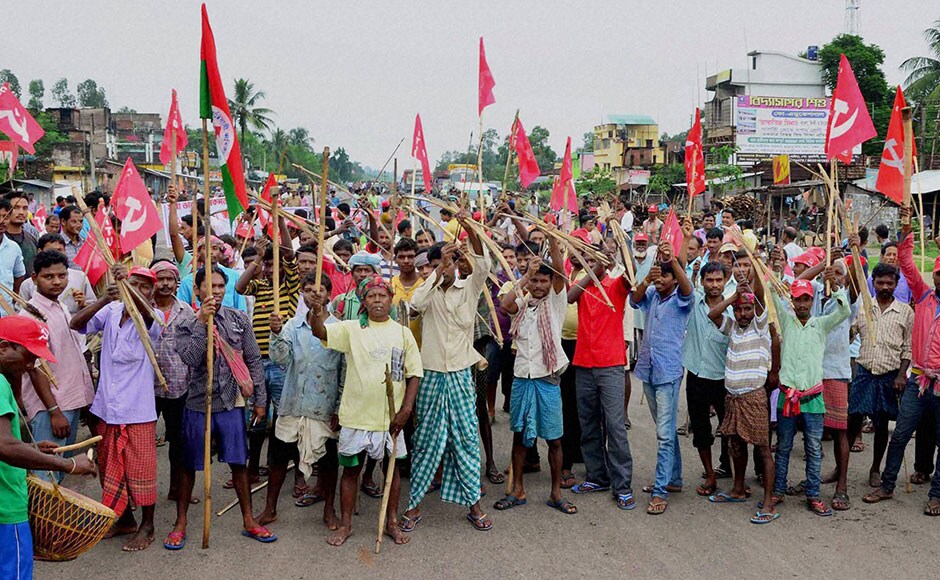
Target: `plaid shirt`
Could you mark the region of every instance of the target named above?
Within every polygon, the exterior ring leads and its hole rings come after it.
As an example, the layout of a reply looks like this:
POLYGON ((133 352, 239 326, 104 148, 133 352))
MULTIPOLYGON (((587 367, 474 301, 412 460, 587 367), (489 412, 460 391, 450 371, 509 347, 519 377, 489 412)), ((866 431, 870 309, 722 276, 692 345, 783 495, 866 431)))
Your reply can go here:
POLYGON ((155 308, 155 314, 164 314, 164 323, 159 343, 156 348, 157 361, 167 383, 167 391, 155 382, 155 395, 162 398, 176 399, 186 394, 189 386, 190 372, 190 367, 184 364, 176 350, 177 336, 177 327, 181 322, 195 318, 195 314, 191 307, 176 298, 167 313, 155 308))
POLYGON ((914 323, 914 312, 909 305, 899 302, 895 299, 883 313, 876 300, 872 304, 872 318, 874 323, 876 340, 872 342, 867 327, 867 320, 863 313, 858 316, 858 325, 862 343, 857 362, 872 373, 878 375, 896 371, 900 368, 902 359, 910 360, 912 355, 912 331, 914 323))

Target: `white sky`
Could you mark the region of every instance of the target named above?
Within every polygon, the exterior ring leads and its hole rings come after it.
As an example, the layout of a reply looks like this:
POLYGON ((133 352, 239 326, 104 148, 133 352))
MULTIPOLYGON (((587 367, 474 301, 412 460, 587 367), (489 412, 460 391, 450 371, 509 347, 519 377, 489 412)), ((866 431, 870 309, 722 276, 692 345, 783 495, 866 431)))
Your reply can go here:
MULTIPOLYGON (((583 134, 609 114, 649 114, 659 121, 661 131, 673 133, 686 129, 697 98, 705 99, 704 76, 720 69, 745 66, 745 50, 776 50, 795 54, 812 44, 823 45, 843 29, 843 0, 748 0, 641 2, 634 0, 449 2, 445 0, 371 1, 279 1, 215 0, 207 4, 228 96, 236 78, 245 77, 267 93, 264 105, 274 110, 279 127, 306 126, 316 140, 315 148, 344 146, 352 158, 378 169, 402 137, 407 137, 398 154, 400 167, 407 167, 415 112, 421 113, 430 158, 436 160, 448 149, 466 150, 470 131, 477 135, 477 80, 478 36, 484 35, 488 60, 496 81, 496 103, 484 111, 484 124, 506 135, 517 107, 527 130, 538 124, 550 129, 552 146, 561 155, 568 134, 577 147, 583 134)), ((113 110, 126 105, 139 111, 168 113, 171 87, 178 90, 184 123, 197 126, 200 2, 184 0, 150 2, 21 0, 8 3, 8 18, 0 44, 0 68, 11 68, 25 91, 30 79, 43 78, 46 88, 45 106, 53 106, 49 89, 58 78, 67 77, 73 92, 78 82, 91 77, 105 88, 113 110)), ((909 56, 928 54, 921 32, 940 16, 937 0, 862 1, 861 32, 867 42, 879 44, 886 53, 885 71, 890 84, 904 80, 897 66, 909 56)))

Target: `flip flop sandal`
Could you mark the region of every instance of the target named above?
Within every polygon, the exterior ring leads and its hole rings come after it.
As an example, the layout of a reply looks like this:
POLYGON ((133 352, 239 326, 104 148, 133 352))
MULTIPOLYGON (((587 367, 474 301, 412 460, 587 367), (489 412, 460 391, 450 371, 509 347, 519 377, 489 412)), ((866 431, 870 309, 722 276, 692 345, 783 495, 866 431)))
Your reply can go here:
POLYGON ((324 500, 325 498, 315 493, 306 493, 294 502, 295 507, 303 508, 311 506, 324 500))
POLYGON ((652 515, 660 515, 664 513, 668 507, 668 503, 664 502, 653 504, 655 503, 649 502, 647 509, 647 514, 652 515))
POLYGON ((524 498, 518 498, 512 495, 508 495, 494 503, 494 508, 500 511, 508 510, 518 506, 524 506, 528 501, 524 498))
POLYGON ((636 508, 636 503, 632 493, 625 494, 619 494, 616 496, 616 500, 618 508, 625 510, 632 510, 636 508))
POLYGON ((833 511, 823 503, 820 499, 807 500, 807 509, 813 513, 818 516, 825 517, 829 517, 833 515, 833 511))
POLYGON ((594 483, 593 482, 585 481, 570 488, 572 493, 579 494, 592 493, 596 492, 609 491, 611 486, 605 486, 594 483))
POLYGON ((493 484, 501 484, 505 482, 505 477, 498 469, 491 471, 487 472, 486 476, 489 481, 493 484))
POLYGON ((546 505, 561 512, 565 514, 572 515, 577 513, 577 508, 570 502, 563 499, 558 500, 557 502, 550 499, 546 503, 546 505))
POLYGON ((716 494, 708 496, 708 501, 714 503, 743 503, 748 500, 745 498, 736 498, 732 496, 727 492, 722 491, 716 494))
POLYGON ((185 532, 170 532, 163 544, 165 549, 172 551, 177 551, 183 549, 185 546, 186 540, 186 536, 185 532))
POLYGON ((309 485, 304 484, 300 486, 295 485, 293 491, 293 496, 295 499, 300 498, 309 493, 311 489, 309 485))
POLYGON ((857 442, 852 444, 850 448, 850 452, 855 453, 860 453, 864 451, 865 449, 865 443, 863 442, 857 442))
POLYGON ((360 490, 368 496, 372 498, 381 498, 383 495, 379 489, 377 485, 368 485, 364 484, 360 486, 360 490))
POLYGON ((932 505, 928 502, 924 510, 924 515, 932 517, 936 517, 940 516, 940 504, 936 504, 932 505))
POLYGON ((486 520, 486 514, 482 514, 482 515, 478 517, 468 512, 467 516, 467 520, 471 523, 476 530, 481 531, 488 531, 493 528, 493 524, 491 522, 487 523, 486 520))
POLYGON ((807 482, 803 481, 798 484, 794 486, 790 486, 785 490, 786 495, 791 496, 796 496, 805 494, 805 488, 807 482))
MULTIPOLYGON (((772 501, 774 502, 774 506, 780 505, 780 504, 784 503, 785 496, 780 495, 775 492, 772 496, 772 501)), ((764 509, 764 501, 760 500, 757 504, 758 509, 764 509)))
POLYGON ((571 489, 576 483, 576 479, 573 474, 569 474, 569 475, 561 477, 561 482, 560 487, 563 489, 571 489))
POLYGON ((911 475, 909 479, 911 484, 920 485, 929 483, 931 479, 929 475, 920 472, 916 472, 911 475))
POLYGON ((838 511, 844 511, 849 510, 851 506, 849 496, 844 492, 835 492, 832 499, 831 504, 831 509, 838 511))
POLYGON ((862 501, 868 504, 873 504, 888 500, 893 499, 894 495, 892 492, 890 495, 884 495, 880 494, 876 491, 863 496, 862 501))
POLYGON ((723 467, 719 467, 714 470, 716 479, 732 478, 732 474, 730 470, 723 467))
MULTIPOLYGON (((679 493, 683 491, 682 486, 678 486, 670 484, 665 487, 666 491, 670 493, 679 493)), ((642 490, 645 493, 652 493, 654 488, 654 484, 650 484, 643 487, 642 490)))
POLYGON ((717 489, 717 485, 707 486, 703 484, 697 487, 696 490, 697 495, 702 496, 709 496, 715 494, 717 489))
POLYGON ((259 526, 250 530, 244 530, 240 533, 246 537, 250 538, 262 543, 271 543, 277 540, 277 536, 272 533, 265 526, 259 526))
POLYGON ((772 522, 780 518, 780 514, 776 512, 772 513, 766 513, 759 511, 750 519, 751 523, 760 525, 761 524, 767 524, 772 522))
POLYGON ((409 533, 413 532, 417 526, 422 520, 424 516, 420 515, 414 518, 409 518, 408 516, 402 515, 399 524, 399 528, 402 532, 409 533))

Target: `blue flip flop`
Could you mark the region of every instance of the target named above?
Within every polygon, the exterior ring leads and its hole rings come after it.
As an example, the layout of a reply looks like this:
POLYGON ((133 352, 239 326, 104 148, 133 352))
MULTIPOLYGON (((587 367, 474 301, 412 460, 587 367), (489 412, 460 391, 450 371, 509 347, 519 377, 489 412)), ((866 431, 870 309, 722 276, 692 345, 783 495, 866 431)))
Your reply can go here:
POLYGON ((605 486, 588 481, 587 481, 574 485, 571 489, 572 493, 578 494, 593 493, 595 492, 610 491, 610 485, 605 486))
POLYGON ((619 494, 616 496, 616 500, 618 508, 625 510, 632 510, 636 507, 636 503, 632 493, 625 494, 619 494))
POLYGON ((399 528, 402 532, 409 533, 413 532, 417 526, 422 520, 424 516, 420 515, 414 518, 411 518, 403 514, 401 517, 402 520, 399 524, 399 528))
POLYGON ((714 503, 743 503, 747 501, 747 498, 736 498, 731 496, 726 492, 722 491, 722 492, 708 496, 708 501, 714 503))
POLYGON ((272 533, 270 536, 262 536, 261 533, 265 532, 269 532, 269 530, 263 526, 259 526, 250 530, 242 530, 241 534, 246 537, 250 538, 262 543, 270 543, 277 540, 277 536, 272 533))
POLYGON ((528 499, 522 498, 520 499, 510 494, 494 503, 494 508, 501 511, 508 510, 518 506, 526 505, 528 499))
POLYGON ((177 532, 170 532, 167 537, 163 545, 165 549, 172 551, 176 551, 180 550, 184 548, 186 543, 186 534, 177 532), (173 540, 179 540, 179 544, 171 544, 170 542, 171 538, 173 540))
POLYGON ((759 511, 754 516, 750 518, 750 523, 761 525, 770 523, 774 521, 780 517, 780 514, 776 512, 772 513, 766 513, 759 511), (769 517, 771 519, 765 519, 769 517))

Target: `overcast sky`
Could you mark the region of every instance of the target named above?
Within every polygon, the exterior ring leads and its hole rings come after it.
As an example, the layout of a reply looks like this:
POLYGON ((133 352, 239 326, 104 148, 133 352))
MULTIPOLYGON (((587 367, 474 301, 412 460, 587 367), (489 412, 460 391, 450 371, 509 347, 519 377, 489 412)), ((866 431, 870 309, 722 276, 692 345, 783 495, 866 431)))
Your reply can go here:
MULTIPOLYGON (((421 113, 430 158, 435 161, 446 149, 466 150, 470 132, 477 134, 478 37, 484 35, 488 60, 496 81, 496 103, 484 111, 484 124, 506 135, 517 107, 527 130, 538 124, 550 129, 552 146, 562 155, 568 134, 575 143, 607 114, 649 114, 658 120, 661 131, 673 133, 686 129, 697 99, 706 99, 703 78, 719 69, 745 66, 745 50, 776 50, 794 54, 813 44, 821 46, 843 30, 844 0, 747 0, 644 2, 621 0, 510 2, 502 0, 451 2, 441 0, 373 1, 279 1, 215 0, 207 4, 228 96, 236 78, 247 78, 268 95, 263 104, 274 110, 280 128, 305 126, 316 139, 315 148, 344 146, 352 158, 379 168, 402 137, 407 137, 398 155, 401 167, 408 167, 414 114, 421 113)), ((168 112, 171 88, 178 90, 184 123, 196 125, 200 28, 199 2, 180 0, 151 2, 19 0, 11 8, 0 44, 0 68, 10 68, 18 77, 25 92, 29 79, 42 78, 46 87, 45 106, 53 106, 49 92, 56 79, 67 77, 73 91, 78 82, 91 77, 105 88, 113 110, 125 105, 142 112, 168 112)), ((897 66, 909 56, 928 54, 921 32, 940 16, 937 0, 862 1, 861 32, 866 41, 880 45, 886 53, 885 71, 890 84, 904 80, 897 66), (897 11, 903 3, 907 19, 897 11)))

